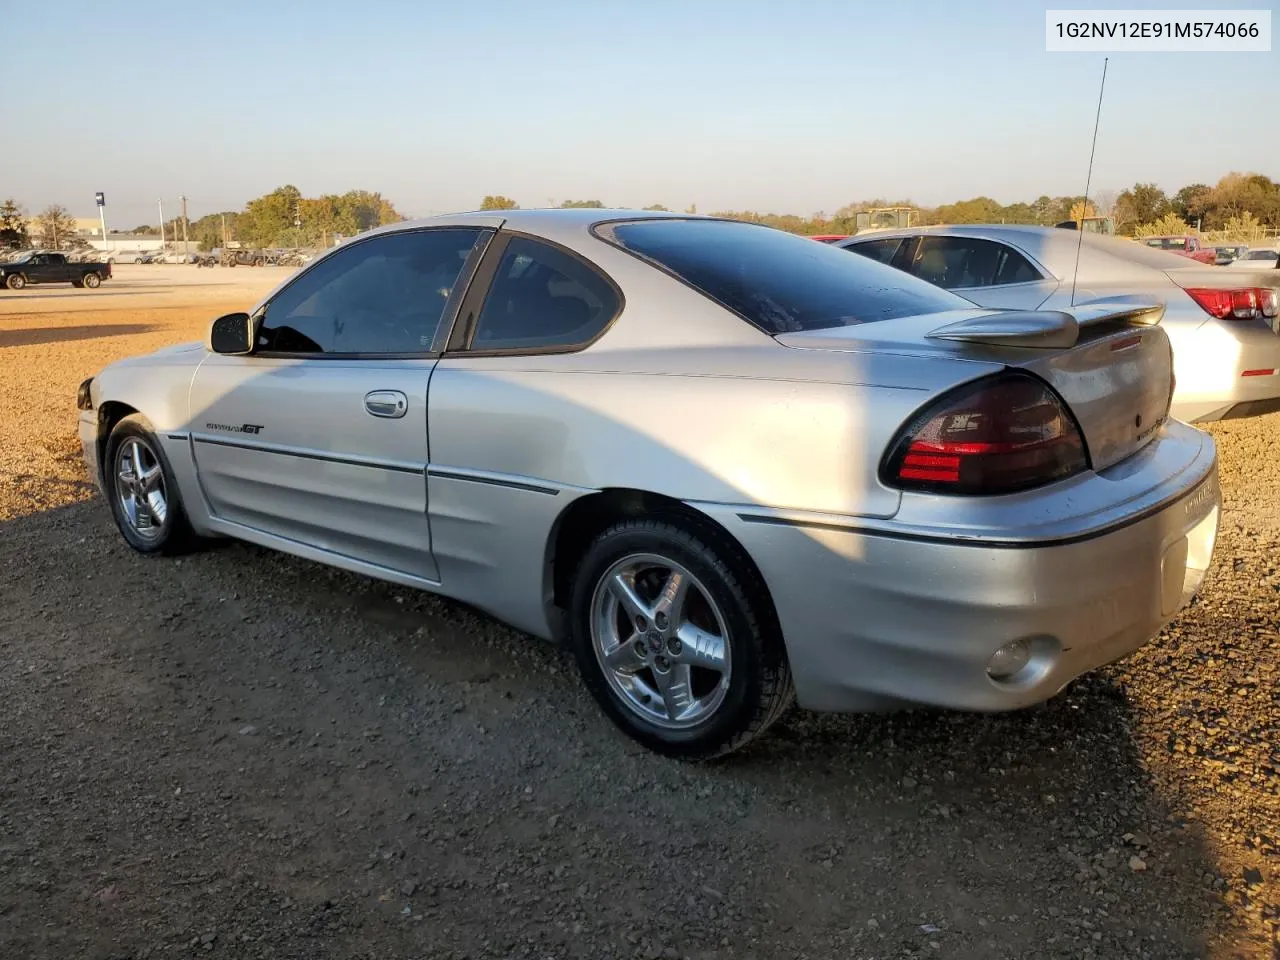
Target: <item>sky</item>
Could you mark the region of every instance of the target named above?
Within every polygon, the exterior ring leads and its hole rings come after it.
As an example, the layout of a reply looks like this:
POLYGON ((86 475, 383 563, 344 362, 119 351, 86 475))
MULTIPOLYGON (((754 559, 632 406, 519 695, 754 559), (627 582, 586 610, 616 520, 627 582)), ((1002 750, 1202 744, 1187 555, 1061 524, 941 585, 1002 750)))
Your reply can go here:
MULTIPOLYGON (((633 0, 482 1, 218 0, 214 3, 62 1, 23 5, 20 40, 5 47, 6 113, 0 150, 0 197, 14 196, 31 213, 58 202, 77 216, 96 216, 93 192, 105 192, 109 228, 156 222, 158 198, 171 218, 185 193, 190 217, 231 209, 288 182, 308 196, 357 189, 379 191, 410 217, 476 208, 485 194, 505 194, 527 208, 589 198, 613 205, 812 214, 873 196, 937 204, 986 194, 1004 203, 1083 192, 1104 54, 1045 52, 1045 3, 966 0, 633 0)), ((1093 178, 1095 192, 1152 180, 1170 192, 1235 171, 1256 171, 1280 180, 1280 51, 1267 53, 1110 53, 1093 178)), ((1267 8, 1271 1, 1179 4, 1165 0, 1163 6, 1267 8)), ((1162 4, 1084 0, 1079 8, 1148 8, 1162 4)), ((0 0, 11 15, 21 0, 0 0)))

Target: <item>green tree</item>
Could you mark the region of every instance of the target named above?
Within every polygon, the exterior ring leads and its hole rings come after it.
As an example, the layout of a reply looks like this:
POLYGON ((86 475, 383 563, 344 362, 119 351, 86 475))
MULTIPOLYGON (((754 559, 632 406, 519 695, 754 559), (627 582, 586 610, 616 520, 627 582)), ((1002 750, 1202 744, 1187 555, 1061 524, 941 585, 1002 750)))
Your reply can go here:
POLYGON ((479 209, 482 210, 500 210, 519 209, 518 204, 513 200, 503 195, 486 195, 483 199, 479 209))
POLYGON ((1171 210, 1170 203, 1164 191, 1157 184, 1140 182, 1121 192, 1116 199, 1114 216, 1119 230, 1123 232, 1130 232, 1134 226, 1155 221, 1171 210))
POLYGON ((1184 221, 1191 221, 1204 216, 1206 203, 1213 188, 1205 184, 1197 183, 1182 187, 1170 200, 1171 211, 1184 221))
POLYGON ((1193 233, 1192 228, 1174 212, 1169 212, 1152 222, 1138 225, 1134 231, 1134 235, 1139 238, 1170 235, 1177 236, 1193 233))
POLYGON ((603 208, 604 204, 600 201, 596 200, 576 201, 565 200, 560 206, 562 208, 603 208))
POLYGON ((12 197, 0 202, 0 248, 23 248, 30 245, 27 222, 24 210, 12 197))
POLYGON ((668 211, 668 208, 660 204, 652 204, 641 209, 647 211, 668 211))
POLYGON ((37 239, 41 247, 53 250, 69 249, 73 246, 72 240, 75 235, 76 226, 75 221, 66 208, 58 204, 52 204, 44 209, 36 219, 37 239))

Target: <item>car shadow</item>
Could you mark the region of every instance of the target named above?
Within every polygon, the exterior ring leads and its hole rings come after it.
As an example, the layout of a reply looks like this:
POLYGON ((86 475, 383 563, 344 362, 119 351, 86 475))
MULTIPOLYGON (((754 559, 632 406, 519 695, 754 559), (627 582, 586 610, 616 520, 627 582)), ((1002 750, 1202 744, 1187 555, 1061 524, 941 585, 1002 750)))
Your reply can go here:
POLYGON ((12 329, 0 329, 0 347, 16 347, 50 343, 100 339, 110 337, 148 333, 160 328, 154 325, 136 323, 132 324, 106 324, 59 327, 55 326, 12 329))
POLYGON ((1204 957, 1225 923, 1213 890, 1214 860, 1205 837, 1180 819, 1178 798, 1157 792, 1134 738, 1138 724, 1116 667, 1088 676, 1042 707, 992 717, 929 710, 854 717, 792 712, 752 748, 715 764, 687 765, 653 755, 616 733, 578 682, 570 656, 462 604, 241 543, 173 560, 139 556, 122 544, 101 498, 0 523, 0 560, 11 599, 0 621, 0 658, 9 666, 0 794, 22 857, 9 861, 9 883, 42 896, 8 898, 0 954, 60 957, 95 945, 102 954, 193 943, 208 930, 227 942, 317 936, 315 956, 425 954, 435 949, 498 957, 514 915, 540 955, 697 957, 938 956, 967 958, 1204 957))

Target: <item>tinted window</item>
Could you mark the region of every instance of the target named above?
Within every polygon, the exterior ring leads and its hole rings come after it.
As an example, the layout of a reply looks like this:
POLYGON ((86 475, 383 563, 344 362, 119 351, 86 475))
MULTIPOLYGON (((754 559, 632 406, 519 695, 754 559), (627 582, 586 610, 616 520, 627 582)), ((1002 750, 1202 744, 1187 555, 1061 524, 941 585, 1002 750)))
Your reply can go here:
POLYGON ((924 236, 912 257, 911 272, 929 282, 947 289, 982 287, 994 285, 1028 282, 1040 279, 1040 275, 1023 256, 1005 245, 985 239, 964 237, 924 236))
POLYGON ((1267 261, 1276 259, 1280 255, 1273 251, 1251 251, 1247 256, 1247 260, 1262 260, 1267 261))
POLYGON ((616 243, 666 269, 768 333, 773 334, 850 325, 905 316, 972 307, 971 303, 924 284, 904 273, 864 257, 850 256, 847 251, 768 227, 734 221, 657 219, 616 224, 603 232, 616 243))
POLYGON ((847 249, 885 264, 889 264, 902 242, 902 238, 886 238, 867 241, 849 246, 847 249))
POLYGON ((470 347, 475 350, 512 349, 538 349, 575 346, 591 340, 613 319, 620 307, 620 299, 609 282, 581 260, 554 247, 522 237, 514 237, 507 246, 485 299, 470 347))
POLYGON ((356 243, 329 256, 304 272, 270 302, 259 330, 257 345, 258 350, 297 353, 355 353, 386 354, 423 352, 430 349, 447 300, 480 231, 460 228, 395 233, 356 243))

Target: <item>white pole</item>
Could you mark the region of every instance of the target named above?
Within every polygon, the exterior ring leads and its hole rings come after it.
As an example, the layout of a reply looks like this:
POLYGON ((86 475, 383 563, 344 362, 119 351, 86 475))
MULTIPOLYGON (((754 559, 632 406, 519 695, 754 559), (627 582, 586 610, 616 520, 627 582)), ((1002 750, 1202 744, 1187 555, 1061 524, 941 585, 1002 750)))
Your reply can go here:
POLYGON ((100 222, 104 244, 104 251, 109 251, 109 244, 107 240, 107 228, 105 222, 105 205, 99 207, 100 217, 100 222))
POLYGON ((158 204, 160 220, 160 230, 162 242, 162 253, 165 246, 165 239, 164 224, 162 199, 158 199, 158 204))

